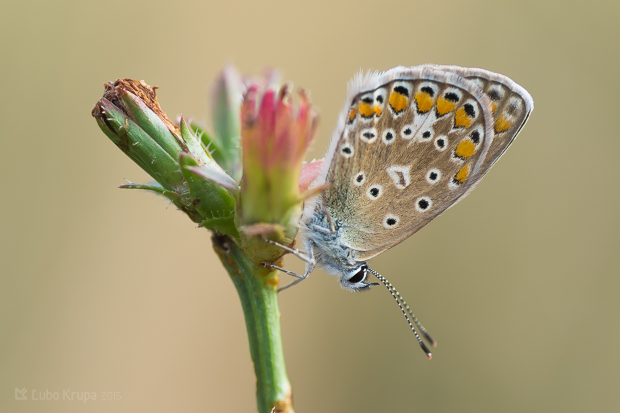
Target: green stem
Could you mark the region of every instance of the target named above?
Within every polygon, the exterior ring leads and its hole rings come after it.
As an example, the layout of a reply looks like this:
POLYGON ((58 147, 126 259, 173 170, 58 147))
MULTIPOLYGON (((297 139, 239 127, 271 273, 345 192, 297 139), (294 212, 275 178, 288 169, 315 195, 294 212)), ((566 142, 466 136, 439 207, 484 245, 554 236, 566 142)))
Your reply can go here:
POLYGON ((286 373, 280 328, 277 290, 278 274, 274 271, 255 265, 243 252, 230 237, 214 234, 212 238, 215 250, 230 276, 238 292, 244 313, 250 348, 257 381, 257 404, 259 413, 294 413, 291 397, 292 391, 286 373))

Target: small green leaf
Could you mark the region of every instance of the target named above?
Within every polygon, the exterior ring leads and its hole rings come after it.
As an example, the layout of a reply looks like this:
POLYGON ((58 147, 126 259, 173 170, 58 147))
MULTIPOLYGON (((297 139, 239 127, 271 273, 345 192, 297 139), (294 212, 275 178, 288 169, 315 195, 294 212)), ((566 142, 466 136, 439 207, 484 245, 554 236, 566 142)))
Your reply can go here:
POLYGON ((214 232, 231 236, 237 239, 239 238, 239 234, 235 226, 234 219, 234 214, 227 217, 206 219, 200 225, 214 232))
POLYGON ((176 204, 178 203, 182 204, 182 197, 178 194, 174 192, 167 190, 160 185, 156 181, 151 184, 139 184, 131 182, 129 183, 120 185, 119 188, 124 189, 134 189, 145 190, 151 192, 153 192, 170 200, 176 204))

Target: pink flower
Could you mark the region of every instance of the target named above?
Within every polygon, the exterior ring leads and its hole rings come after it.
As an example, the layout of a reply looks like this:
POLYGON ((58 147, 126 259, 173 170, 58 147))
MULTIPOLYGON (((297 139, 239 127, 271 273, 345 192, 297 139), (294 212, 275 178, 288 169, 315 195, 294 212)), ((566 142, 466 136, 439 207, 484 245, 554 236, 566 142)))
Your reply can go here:
MULTIPOLYGON (((295 235, 297 228, 297 222, 301 213, 302 196, 300 192, 300 174, 305 153, 313 139, 318 122, 318 117, 303 90, 299 91, 299 102, 295 110, 290 85, 285 85, 280 88, 270 87, 262 94, 260 84, 253 83, 248 85, 241 109, 241 135, 243 176, 241 186, 239 217, 244 225, 272 224, 283 231, 284 237, 290 242, 295 235)), ((319 170, 314 164, 312 169, 307 170, 303 180, 308 181, 313 173, 315 177, 319 170)), ((304 182, 301 189, 306 189, 310 182, 304 182)))

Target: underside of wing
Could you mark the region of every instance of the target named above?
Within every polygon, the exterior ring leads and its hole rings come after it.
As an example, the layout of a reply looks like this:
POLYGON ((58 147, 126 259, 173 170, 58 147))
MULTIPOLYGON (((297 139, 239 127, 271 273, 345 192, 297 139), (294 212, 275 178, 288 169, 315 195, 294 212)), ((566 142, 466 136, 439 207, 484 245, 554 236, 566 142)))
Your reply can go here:
POLYGON ((439 70, 452 72, 474 82, 490 100, 493 119, 493 128, 494 136, 493 143, 489 150, 476 178, 481 179, 508 148, 525 124, 534 106, 532 97, 525 89, 506 76, 483 69, 473 68, 466 68, 455 66, 447 66, 428 65, 424 67, 431 67, 439 70))
POLYGON ((342 126, 333 139, 325 179, 330 188, 322 195, 323 205, 342 234, 342 242, 355 251, 357 260, 365 260, 405 239, 453 204, 474 185, 493 140, 492 103, 479 86, 457 74, 429 67, 396 68, 384 73, 355 80, 348 100, 347 111, 341 117, 342 126))

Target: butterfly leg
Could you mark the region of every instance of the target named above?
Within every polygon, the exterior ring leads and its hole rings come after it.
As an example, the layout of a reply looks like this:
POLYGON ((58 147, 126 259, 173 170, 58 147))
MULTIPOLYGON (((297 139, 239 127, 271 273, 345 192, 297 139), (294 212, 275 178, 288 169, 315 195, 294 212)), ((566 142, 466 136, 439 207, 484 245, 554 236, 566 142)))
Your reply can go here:
POLYGON ((314 257, 313 249, 311 246, 309 249, 310 253, 309 257, 302 253, 298 251, 302 255, 307 258, 306 263, 306 268, 304 274, 298 274, 294 272, 272 264, 265 263, 261 264, 266 267, 275 269, 297 278, 297 279, 285 286, 278 289, 278 293, 279 292, 292 286, 306 279, 313 271, 316 267, 317 263, 314 257))
POLYGON ((262 266, 269 268, 275 269, 279 271, 283 272, 300 280, 302 280, 306 278, 306 274, 298 274, 294 272, 275 265, 266 263, 262 263, 262 266))
MULTIPOLYGON (((291 248, 285 245, 275 241, 263 237, 263 241, 277 247, 294 255, 302 260, 308 264, 312 266, 316 264, 314 258, 312 250, 310 252, 310 256, 307 255, 295 248, 291 248)), ((286 269, 281 271, 286 272, 286 269)), ((295 275, 299 278, 301 276, 295 275)), ((291 275, 293 274, 288 274, 291 275)))
POLYGON ((295 285, 309 277, 309 276, 312 272, 316 266, 316 264, 312 265, 307 266, 306 271, 303 275, 295 274, 296 273, 291 274, 292 272, 278 268, 278 269, 282 270, 288 274, 294 275, 294 276, 298 277, 297 279, 286 285, 285 286, 278 289, 278 292, 280 292, 295 285))
POLYGON ((272 264, 263 263, 262 266, 278 270, 296 278, 297 279, 283 287, 279 288, 278 291, 279 292, 292 286, 306 279, 314 269, 315 265, 308 266, 308 268, 304 274, 298 274, 294 272, 272 264))

